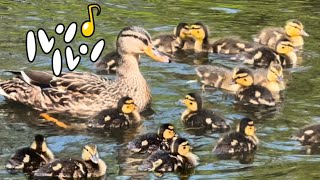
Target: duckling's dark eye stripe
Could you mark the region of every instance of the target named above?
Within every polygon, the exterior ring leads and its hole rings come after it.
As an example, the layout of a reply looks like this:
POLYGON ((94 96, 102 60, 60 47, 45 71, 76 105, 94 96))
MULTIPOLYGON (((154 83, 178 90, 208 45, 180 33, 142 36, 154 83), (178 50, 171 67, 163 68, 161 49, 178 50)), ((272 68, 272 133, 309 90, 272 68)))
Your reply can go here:
POLYGON ((148 40, 144 38, 139 37, 135 35, 129 34, 131 35, 127 34, 123 34, 119 36, 122 37, 132 37, 140 40, 146 45, 148 45, 148 40))
POLYGON ((198 28, 195 27, 191 27, 191 29, 202 29, 200 27, 198 28))
POLYGON ((269 70, 273 73, 279 78, 279 75, 271 69, 269 70))
POLYGON ((301 30, 299 27, 291 25, 291 27, 293 27, 297 29, 301 30))

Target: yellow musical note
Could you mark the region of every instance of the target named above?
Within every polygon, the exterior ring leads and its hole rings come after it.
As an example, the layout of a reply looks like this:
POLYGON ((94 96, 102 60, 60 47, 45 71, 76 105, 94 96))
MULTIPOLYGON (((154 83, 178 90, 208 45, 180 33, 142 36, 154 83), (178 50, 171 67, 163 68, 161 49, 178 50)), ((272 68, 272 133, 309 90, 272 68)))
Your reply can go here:
POLYGON ((98 11, 97 15, 98 17, 101 11, 101 9, 99 5, 97 4, 91 4, 89 5, 88 6, 88 10, 89 20, 84 22, 82 25, 82 27, 81 32, 83 36, 88 37, 92 36, 94 32, 95 29, 94 25, 94 21, 92 9, 97 7, 98 11))

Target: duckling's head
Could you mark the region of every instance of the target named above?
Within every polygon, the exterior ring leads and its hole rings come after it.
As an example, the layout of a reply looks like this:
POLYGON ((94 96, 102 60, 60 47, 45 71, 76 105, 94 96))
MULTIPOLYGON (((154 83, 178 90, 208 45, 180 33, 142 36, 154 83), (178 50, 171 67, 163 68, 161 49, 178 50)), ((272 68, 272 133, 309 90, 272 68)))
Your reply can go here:
POLYGON ((286 22, 285 29, 286 34, 291 37, 292 36, 310 36, 304 31, 304 27, 303 24, 299 21, 295 19, 291 20, 289 20, 286 22))
POLYGON ((183 100, 183 102, 187 107, 187 109, 193 112, 198 111, 202 109, 202 100, 201 96, 197 93, 189 93, 188 96, 187 94, 183 100))
POLYGON ((204 24, 200 22, 197 22, 195 23, 190 26, 190 30, 189 30, 192 37, 196 40, 201 40, 208 42, 208 38, 209 34, 208 29, 204 24))
POLYGON ((158 131, 158 135, 164 138, 165 139, 172 139, 176 134, 174 130, 174 126, 172 124, 166 123, 167 124, 163 124, 159 127, 158 131))
POLYGON ((141 27, 133 26, 129 27, 127 27, 121 30, 117 38, 117 49, 118 53, 122 56, 126 55, 130 55, 137 56, 141 54, 145 54, 157 61, 170 63, 171 61, 169 57, 163 54, 156 49, 153 44, 151 40, 151 38, 148 32, 141 27))
POLYGON ((136 110, 137 108, 136 103, 135 105, 133 99, 127 96, 124 97, 122 97, 118 102, 118 106, 117 106, 120 111, 126 114, 129 114, 136 110))
POLYGON ((187 139, 183 138, 176 138, 172 144, 171 151, 172 153, 177 154, 184 156, 186 156, 189 152, 190 154, 191 146, 189 144, 187 139))
POLYGON ((254 81, 253 75, 251 71, 247 68, 241 67, 238 67, 234 68, 234 69, 232 78, 233 82, 242 86, 249 86, 253 85, 254 81))
POLYGON ((237 129, 238 132, 243 133, 248 136, 254 136, 255 134, 256 129, 255 131, 255 129, 253 120, 252 120, 248 118, 242 118, 240 122, 237 129))
POLYGON ((98 164, 99 160, 99 154, 98 156, 97 146, 93 144, 89 144, 85 146, 82 151, 82 159, 85 161, 91 161, 96 164, 98 164))
POLYGON ((283 69, 281 65, 279 64, 271 63, 269 66, 267 76, 268 81, 275 82, 279 82, 280 84, 283 80, 283 69))
POLYGON ((293 44, 289 39, 285 38, 281 38, 281 39, 277 41, 276 46, 276 51, 281 54, 287 54, 291 52, 294 52, 295 48, 294 50, 294 46, 293 44))
POLYGON ((36 137, 35 138, 33 142, 34 143, 32 143, 30 148, 34 149, 35 150, 40 153, 44 153, 46 152, 48 148, 46 144, 45 137, 43 135, 38 134, 34 136, 36 137))
POLYGON ((189 31, 189 25, 186 23, 181 22, 181 24, 180 22, 174 30, 174 33, 176 37, 180 37, 182 39, 187 39, 189 34, 190 34, 189 31))

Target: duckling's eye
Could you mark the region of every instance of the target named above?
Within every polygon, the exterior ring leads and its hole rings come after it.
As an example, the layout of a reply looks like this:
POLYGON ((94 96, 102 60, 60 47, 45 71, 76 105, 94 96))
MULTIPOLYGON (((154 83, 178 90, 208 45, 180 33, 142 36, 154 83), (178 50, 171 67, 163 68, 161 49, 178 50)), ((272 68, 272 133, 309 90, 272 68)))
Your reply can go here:
POLYGON ((247 81, 247 79, 244 79, 244 81, 247 81))
POLYGON ((281 48, 284 49, 286 47, 282 46, 281 48))
POLYGON ((186 146, 184 146, 183 149, 186 149, 186 146))
POLYGON ((200 31, 197 31, 197 33, 200 33, 200 31))
POLYGON ((131 107, 128 105, 125 107, 129 109, 131 107))
POLYGON ((190 102, 189 104, 192 105, 194 103, 190 102))

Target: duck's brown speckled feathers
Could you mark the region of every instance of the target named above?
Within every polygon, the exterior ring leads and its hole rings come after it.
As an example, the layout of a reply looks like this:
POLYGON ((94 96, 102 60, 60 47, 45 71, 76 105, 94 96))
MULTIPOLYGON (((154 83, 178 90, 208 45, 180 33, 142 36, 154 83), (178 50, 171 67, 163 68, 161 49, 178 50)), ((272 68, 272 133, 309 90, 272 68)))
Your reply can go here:
POLYGON ((213 53, 224 54, 238 54, 242 52, 248 52, 254 50, 255 45, 251 43, 239 39, 233 38, 223 38, 216 41, 211 45, 212 51, 213 53))
POLYGON ((115 72, 118 65, 118 61, 119 61, 121 57, 119 53, 117 51, 113 51, 107 54, 103 57, 96 63, 96 67, 99 74, 108 74, 113 73, 115 72))
POLYGON ((257 145, 259 142, 258 138, 254 135, 255 130, 254 125, 252 120, 248 118, 243 118, 240 122, 238 128, 236 132, 232 132, 226 135, 218 141, 217 145, 214 147, 213 152, 216 155, 221 158, 230 158, 233 156, 237 156, 246 153, 250 153, 254 152, 257 148, 257 145))
POLYGON ((158 52, 153 46, 150 35, 142 28, 133 26, 125 28, 119 33, 117 40, 117 49, 121 57, 117 71, 117 76, 115 80, 109 80, 94 74, 82 72, 76 72, 62 73, 58 78, 45 72, 33 71, 20 71, 19 77, 15 77, 10 80, 0 82, 0 94, 11 100, 31 106, 39 110, 66 113, 83 118, 93 115, 107 108, 115 108, 119 99, 124 96, 129 96, 133 98, 138 108, 138 112, 147 108, 151 101, 151 95, 150 90, 146 81, 139 70, 139 55, 144 53, 158 61, 168 63, 172 61, 166 56, 158 52), (45 74, 45 80, 41 80, 47 87, 40 86, 33 82, 42 79, 38 76, 43 76, 45 74))
POLYGON ((10 172, 14 172, 17 170, 21 170, 26 173, 31 174, 41 166, 48 163, 54 159, 54 156, 50 149, 48 148, 46 144, 45 139, 42 135, 36 135, 34 141, 30 147, 27 147, 19 149, 12 156, 8 161, 6 165, 6 167, 10 172))

